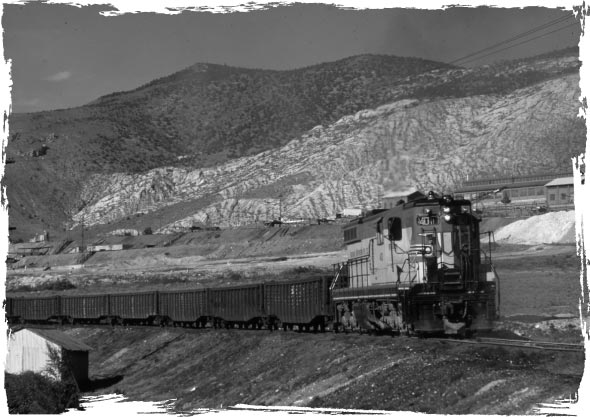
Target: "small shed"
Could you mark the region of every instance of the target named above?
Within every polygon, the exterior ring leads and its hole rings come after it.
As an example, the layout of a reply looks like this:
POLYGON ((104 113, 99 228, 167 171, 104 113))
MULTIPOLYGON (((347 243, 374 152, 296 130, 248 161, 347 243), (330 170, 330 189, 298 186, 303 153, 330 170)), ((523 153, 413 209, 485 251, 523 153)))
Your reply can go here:
POLYGON ((50 358, 55 351, 67 366, 67 370, 71 372, 78 385, 88 382, 88 354, 91 347, 56 329, 24 328, 10 333, 8 343, 8 352, 5 371, 14 374, 19 374, 29 371, 55 376, 61 379, 65 376, 60 374, 57 368, 58 364, 50 358))

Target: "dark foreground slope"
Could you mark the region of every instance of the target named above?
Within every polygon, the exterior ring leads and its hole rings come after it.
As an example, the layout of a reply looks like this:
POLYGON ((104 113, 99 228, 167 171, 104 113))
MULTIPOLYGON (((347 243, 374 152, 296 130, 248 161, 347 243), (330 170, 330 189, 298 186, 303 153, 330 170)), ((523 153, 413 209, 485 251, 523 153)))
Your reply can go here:
POLYGON ((120 381, 95 393, 118 392, 132 399, 147 401, 177 399, 176 408, 186 411, 200 407, 220 408, 237 404, 310 406, 318 407, 403 410, 444 414, 456 413, 525 414, 536 404, 574 395, 579 385, 583 363, 583 353, 554 353, 539 351, 506 350, 501 348, 459 346, 452 343, 432 340, 400 337, 395 338, 353 334, 307 334, 303 333, 230 330, 150 329, 124 328, 90 329, 74 329, 69 332, 95 348, 90 354, 91 377, 100 380, 120 381))

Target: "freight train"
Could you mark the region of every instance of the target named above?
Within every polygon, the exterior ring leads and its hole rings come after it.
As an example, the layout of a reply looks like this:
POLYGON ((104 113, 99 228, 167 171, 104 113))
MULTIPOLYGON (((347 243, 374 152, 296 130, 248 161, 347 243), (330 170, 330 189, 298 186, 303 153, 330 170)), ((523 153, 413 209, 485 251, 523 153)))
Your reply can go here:
POLYGON ((334 266, 334 274, 285 282, 266 282, 239 286, 185 290, 42 297, 7 297, 6 314, 10 322, 40 322, 134 324, 238 328, 297 329, 301 331, 367 331, 424 334, 441 333, 454 334, 491 329, 499 311, 499 281, 491 260, 491 243, 486 252, 480 247, 479 220, 472 212, 470 202, 430 193, 387 210, 375 210, 345 225, 343 230, 348 260, 334 266))

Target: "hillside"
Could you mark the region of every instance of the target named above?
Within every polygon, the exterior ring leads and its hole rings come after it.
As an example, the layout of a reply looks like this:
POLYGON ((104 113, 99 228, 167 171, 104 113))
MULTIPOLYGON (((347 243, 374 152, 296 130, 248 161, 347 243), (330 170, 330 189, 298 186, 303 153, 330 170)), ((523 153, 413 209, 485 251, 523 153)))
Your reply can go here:
MULTIPOLYGON (((576 78, 579 65, 576 50, 567 50, 530 59, 506 62, 474 69, 453 68, 440 63, 411 58, 365 55, 291 71, 273 71, 244 69, 208 64, 198 64, 129 92, 115 93, 78 108, 29 114, 10 115, 10 137, 6 155, 17 162, 7 166, 5 179, 10 203, 10 223, 19 229, 13 236, 28 236, 43 229, 59 232, 71 216, 87 206, 87 211, 104 197, 104 179, 116 183, 120 179, 143 195, 148 201, 172 198, 176 208, 170 216, 167 210, 158 213, 167 225, 215 202, 215 193, 228 185, 213 184, 206 202, 201 194, 179 199, 177 177, 188 177, 190 173, 222 173, 244 162, 236 157, 255 158, 286 146, 298 137, 300 141, 318 134, 314 126, 335 126, 338 120, 363 109, 374 108, 387 103, 434 103, 473 97, 506 97, 524 87, 569 76, 576 78), (162 180, 151 181, 147 189, 133 183, 134 179, 148 178, 157 174, 162 180), (78 194, 82 187, 86 190, 82 197, 78 194)), ((562 144, 566 155, 580 150, 583 123, 569 123, 574 117, 570 106, 555 102, 558 123, 546 126, 543 119, 533 127, 537 131, 549 131, 540 139, 549 142, 567 138, 562 144), (552 131, 560 132, 556 139, 552 131)), ((250 196, 276 198, 281 189, 300 183, 301 179, 282 176, 278 183, 272 178, 266 180, 265 187, 247 187, 250 196)), ((146 208, 132 199, 125 208, 119 208, 119 221, 123 221, 131 214, 155 209, 160 206, 146 208)), ((466 140, 472 135, 471 128, 457 133, 466 140)), ((555 162, 542 160, 540 169, 555 162)), ((364 202, 371 198, 364 194, 357 199, 364 202)))
POLYGON ((74 217, 75 222, 91 225, 103 224, 111 227, 150 226, 161 231, 173 231, 203 223, 222 226, 230 226, 275 218, 281 213, 283 217, 323 218, 351 206, 378 206, 379 194, 411 186, 426 190, 449 191, 468 176, 509 173, 520 174, 543 171, 554 172, 569 166, 571 156, 584 149, 584 122, 576 118, 578 105, 577 75, 570 75, 551 80, 504 95, 492 95, 434 100, 402 100, 344 117, 328 127, 317 127, 281 148, 206 169, 161 168, 142 174, 95 175, 91 180, 85 194, 91 203, 74 217))

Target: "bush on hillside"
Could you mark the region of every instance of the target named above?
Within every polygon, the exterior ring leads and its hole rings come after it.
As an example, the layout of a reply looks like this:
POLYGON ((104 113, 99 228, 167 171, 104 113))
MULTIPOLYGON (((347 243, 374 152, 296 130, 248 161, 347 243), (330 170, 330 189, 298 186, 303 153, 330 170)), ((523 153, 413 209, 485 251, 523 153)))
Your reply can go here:
POLYGON ((18 286, 12 289, 12 291, 19 292, 44 291, 59 291, 71 289, 75 289, 77 287, 67 279, 62 278, 62 279, 40 283, 39 285, 33 286, 27 284, 18 286))
POLYGON ((79 391, 77 386, 72 383, 67 383, 55 380, 43 375, 31 372, 26 372, 19 375, 5 373, 5 385, 7 400, 8 410, 10 414, 56 414, 64 412, 67 408, 79 407, 79 391))

